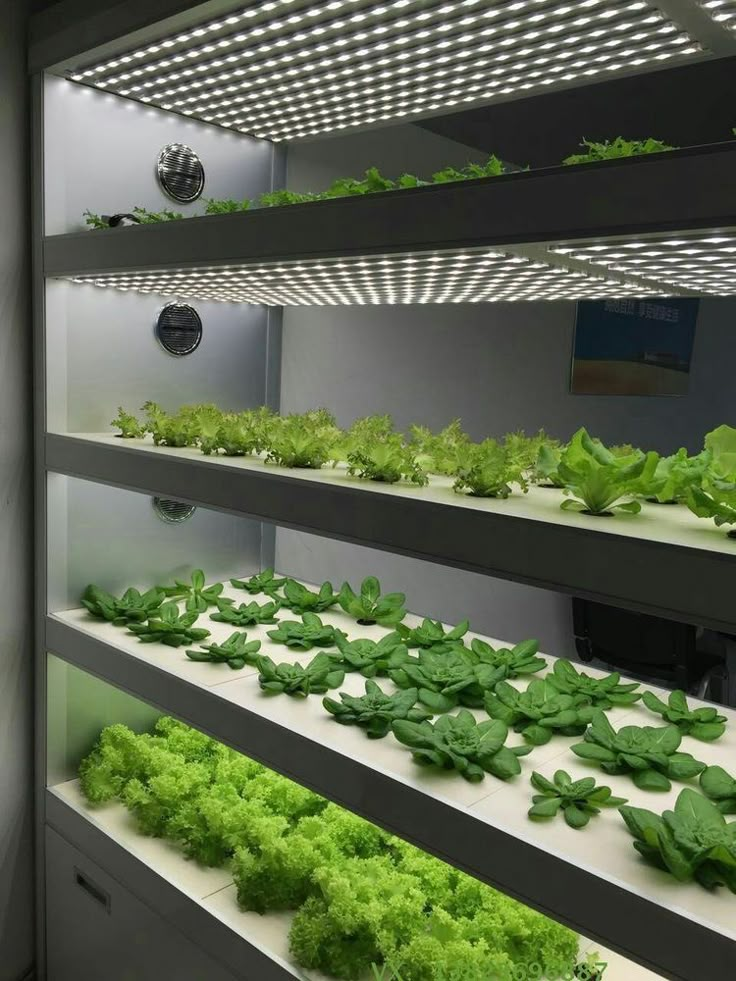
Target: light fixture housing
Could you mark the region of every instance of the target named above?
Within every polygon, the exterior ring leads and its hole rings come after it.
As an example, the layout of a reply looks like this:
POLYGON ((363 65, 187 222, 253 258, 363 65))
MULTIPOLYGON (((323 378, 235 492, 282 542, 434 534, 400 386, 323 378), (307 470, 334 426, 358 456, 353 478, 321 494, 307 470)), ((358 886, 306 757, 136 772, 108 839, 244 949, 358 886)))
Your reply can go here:
POLYGON ((386 0, 273 0, 236 7, 226 3, 222 15, 166 33, 149 28, 143 41, 112 54, 80 56, 64 73, 73 80, 150 105, 274 141, 301 139, 344 130, 430 116, 568 86, 710 56, 709 38, 698 38, 691 24, 683 27, 668 3, 640 0, 386 0))

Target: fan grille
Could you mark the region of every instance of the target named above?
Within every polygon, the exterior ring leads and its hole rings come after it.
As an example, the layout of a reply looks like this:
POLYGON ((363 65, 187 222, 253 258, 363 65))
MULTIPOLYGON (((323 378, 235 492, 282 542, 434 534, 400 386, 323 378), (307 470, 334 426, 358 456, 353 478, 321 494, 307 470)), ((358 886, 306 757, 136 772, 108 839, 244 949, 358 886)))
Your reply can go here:
POLYGON ((183 356, 193 353, 200 344, 202 336, 202 322, 196 310, 191 305, 180 303, 170 303, 165 306, 159 315, 156 325, 156 336, 165 350, 174 356, 183 356))
POLYGON ((181 523, 191 518, 196 511, 196 507, 177 500, 159 497, 153 497, 153 508, 159 518, 168 523, 181 523))
POLYGON ((199 198, 204 188, 205 178, 203 165, 195 152, 184 144, 170 144, 161 151, 157 164, 157 173, 160 184, 167 195, 177 202, 184 203, 192 202, 199 198))

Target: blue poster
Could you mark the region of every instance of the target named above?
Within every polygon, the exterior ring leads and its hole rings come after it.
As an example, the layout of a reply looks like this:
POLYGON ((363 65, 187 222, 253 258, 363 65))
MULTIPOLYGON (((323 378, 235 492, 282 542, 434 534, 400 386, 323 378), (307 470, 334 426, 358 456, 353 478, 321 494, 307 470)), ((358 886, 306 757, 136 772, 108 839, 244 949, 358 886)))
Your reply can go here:
POLYGON ((699 298, 634 299, 623 298, 600 301, 582 301, 578 302, 571 376, 571 390, 572 394, 679 396, 686 395, 688 391, 690 366, 699 306, 699 298))

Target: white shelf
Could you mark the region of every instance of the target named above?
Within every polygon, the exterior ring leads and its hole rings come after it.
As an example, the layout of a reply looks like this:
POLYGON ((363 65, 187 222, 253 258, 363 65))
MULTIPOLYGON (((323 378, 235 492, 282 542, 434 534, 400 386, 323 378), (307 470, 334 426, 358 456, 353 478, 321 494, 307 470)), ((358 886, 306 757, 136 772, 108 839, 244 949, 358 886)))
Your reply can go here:
MULTIPOLYGON (((206 868, 186 859, 176 847, 165 840, 146 837, 136 830, 135 820, 120 803, 91 807, 83 797, 76 779, 51 787, 48 794, 56 801, 63 803, 72 815, 54 808, 53 813, 60 813, 67 832, 69 820, 72 816, 93 826, 114 842, 132 858, 163 878, 241 941, 240 969, 245 972, 252 958, 252 950, 256 949, 280 968, 284 979, 297 978, 303 981, 330 981, 322 972, 307 970, 294 963, 288 951, 288 934, 293 914, 273 912, 265 915, 241 910, 237 904, 236 887, 228 870, 206 868)), ((579 948, 581 956, 589 951, 596 951, 601 961, 607 962, 606 981, 657 981, 658 975, 581 936, 579 948)), ((191 937, 206 948, 208 938, 204 937, 191 937)))
MULTIPOLYGON (((521 759, 522 777, 505 783, 488 776, 479 784, 469 784, 453 773, 433 773, 414 765, 410 752, 391 737, 370 741, 358 727, 338 727, 317 696, 301 699, 262 694, 252 668, 237 672, 189 662, 183 652, 157 645, 142 645, 119 628, 92 619, 81 609, 54 614, 47 621, 48 650, 133 692, 310 787, 586 934, 675 979, 721 981, 736 956, 736 929, 732 897, 723 891, 710 894, 696 885, 682 885, 639 860, 622 820, 615 811, 601 814, 585 832, 573 832, 560 820, 545 824, 532 823, 525 817, 532 798, 528 778, 534 768, 549 773, 561 766, 577 776, 596 771, 568 751, 579 738, 558 737, 521 759), (702 964, 696 952, 708 943, 709 964, 702 964)), ((736 751, 736 712, 723 710, 731 722, 724 737, 712 745, 685 738, 683 748, 705 762, 732 769, 736 751)), ((639 791, 627 777, 602 778, 598 777, 636 805, 660 811, 671 803, 680 787, 665 795, 639 791)), ((266 625, 248 632, 264 640, 262 652, 277 660, 308 662, 315 652, 299 654, 266 639, 266 625)), ((322 618, 352 636, 382 636, 384 627, 361 627, 340 612, 327 611, 322 618)), ((638 704, 608 713, 613 724, 658 724, 658 718, 638 704)), ((361 694, 365 679, 350 673, 340 690, 361 694)), ((215 642, 231 632, 228 626, 208 621, 215 642)), ((509 744, 520 743, 520 737, 512 733, 509 744)), ((225 594, 244 596, 228 587, 225 594)))
POLYGON ((348 477, 344 469, 293 470, 266 464, 258 458, 206 457, 196 448, 155 447, 151 440, 123 440, 111 434, 47 435, 45 460, 50 470, 264 519, 279 524, 563 592, 598 601, 736 633, 736 613, 730 581, 736 569, 736 543, 711 522, 696 517, 685 507, 644 503, 640 515, 617 514, 614 518, 596 518, 560 510, 563 494, 556 489, 532 488, 528 494, 515 493, 506 500, 480 499, 454 493, 449 478, 432 477, 427 488, 403 484, 389 485, 348 477))

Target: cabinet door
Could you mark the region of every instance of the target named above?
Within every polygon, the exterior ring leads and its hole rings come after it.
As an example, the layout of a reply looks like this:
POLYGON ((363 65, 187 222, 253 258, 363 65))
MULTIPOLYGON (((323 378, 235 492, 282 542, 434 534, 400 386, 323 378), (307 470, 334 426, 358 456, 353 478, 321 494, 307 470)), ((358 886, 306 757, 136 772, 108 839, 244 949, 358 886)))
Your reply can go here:
POLYGON ((234 976, 193 944, 183 935, 53 830, 47 827, 46 837, 47 953, 47 981, 159 981, 163 978, 175 978, 179 981, 235 981, 234 976))

